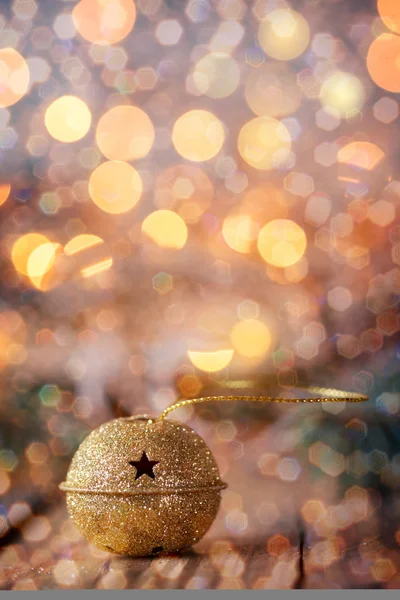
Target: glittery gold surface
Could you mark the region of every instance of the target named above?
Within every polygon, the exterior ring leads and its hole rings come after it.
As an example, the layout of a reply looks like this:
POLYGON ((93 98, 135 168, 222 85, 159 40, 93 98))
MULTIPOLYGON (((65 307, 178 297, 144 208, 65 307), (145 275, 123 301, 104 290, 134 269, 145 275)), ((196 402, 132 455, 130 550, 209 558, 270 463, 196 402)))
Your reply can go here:
POLYGON ((67 505, 71 516, 89 540, 96 545, 113 552, 141 556, 180 550, 197 542, 210 527, 218 510, 221 490, 225 485, 220 479, 218 468, 210 451, 202 438, 187 426, 172 420, 158 421, 143 417, 118 418, 103 424, 86 438, 73 457, 66 480, 60 487, 67 492, 67 505), (136 468, 130 462, 139 461, 144 450, 149 460, 159 462, 153 467, 154 479, 145 474, 135 480, 136 468))

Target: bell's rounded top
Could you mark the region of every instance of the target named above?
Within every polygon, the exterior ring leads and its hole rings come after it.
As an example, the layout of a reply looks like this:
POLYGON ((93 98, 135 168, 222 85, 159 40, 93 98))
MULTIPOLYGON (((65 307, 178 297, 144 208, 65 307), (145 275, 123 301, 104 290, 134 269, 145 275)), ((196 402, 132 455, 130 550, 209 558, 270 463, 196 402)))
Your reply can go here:
POLYGON ((173 420, 158 420, 142 415, 137 417, 119 418, 103 424, 91 432, 81 444, 72 459, 65 482, 60 486, 65 492, 132 494, 173 493, 213 487, 221 489, 226 486, 220 480, 219 471, 211 452, 202 438, 188 426, 173 420))

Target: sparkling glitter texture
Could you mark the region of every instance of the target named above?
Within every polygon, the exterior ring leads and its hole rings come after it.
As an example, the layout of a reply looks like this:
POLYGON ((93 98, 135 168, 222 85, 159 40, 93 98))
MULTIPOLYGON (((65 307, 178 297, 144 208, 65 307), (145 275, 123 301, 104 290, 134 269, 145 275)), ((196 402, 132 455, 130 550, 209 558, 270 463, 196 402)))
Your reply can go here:
POLYGON ((199 541, 212 524, 220 505, 220 492, 226 485, 221 481, 216 463, 204 440, 190 428, 178 422, 170 420, 157 421, 146 417, 118 418, 106 423, 90 433, 77 450, 72 460, 65 482, 60 487, 67 492, 67 504, 70 515, 88 539, 96 545, 108 551, 136 556, 143 556, 181 550, 199 541), (155 479, 143 474, 135 481, 136 469, 130 462, 140 460, 144 450, 150 461, 159 461, 153 468, 155 479))

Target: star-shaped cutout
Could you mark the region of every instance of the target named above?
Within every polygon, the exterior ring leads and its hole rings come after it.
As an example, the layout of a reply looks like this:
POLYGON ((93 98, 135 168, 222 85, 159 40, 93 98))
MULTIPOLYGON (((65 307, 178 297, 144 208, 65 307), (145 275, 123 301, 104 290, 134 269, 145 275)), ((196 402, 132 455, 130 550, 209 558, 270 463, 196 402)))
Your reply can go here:
POLYGON ((153 461, 149 460, 144 450, 141 457, 139 461, 129 461, 129 464, 136 468, 136 473, 135 480, 139 478, 143 475, 148 475, 150 478, 155 479, 155 475, 153 471, 154 466, 160 462, 158 461, 153 461))

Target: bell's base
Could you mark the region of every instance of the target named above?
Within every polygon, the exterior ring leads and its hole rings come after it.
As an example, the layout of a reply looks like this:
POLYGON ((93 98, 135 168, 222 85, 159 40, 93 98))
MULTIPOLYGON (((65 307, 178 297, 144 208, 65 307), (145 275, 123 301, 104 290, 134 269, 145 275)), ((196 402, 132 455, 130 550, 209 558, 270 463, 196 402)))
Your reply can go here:
POLYGON ((199 491, 188 491, 184 493, 144 495, 119 495, 67 492, 66 497, 68 511, 78 527, 90 542, 108 552, 139 557, 153 556, 181 551, 190 547, 201 539, 211 525, 218 511, 220 500, 220 490, 211 488, 199 491))

